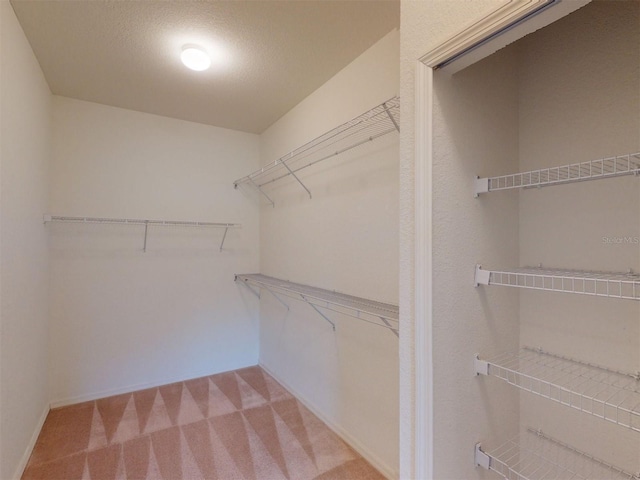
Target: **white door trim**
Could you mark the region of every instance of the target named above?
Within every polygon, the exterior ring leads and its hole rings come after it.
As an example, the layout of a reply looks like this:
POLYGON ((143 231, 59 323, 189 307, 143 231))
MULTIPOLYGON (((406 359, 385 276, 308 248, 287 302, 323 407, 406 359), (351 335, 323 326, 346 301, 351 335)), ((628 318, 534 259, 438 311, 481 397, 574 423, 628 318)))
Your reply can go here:
POLYGON ((468 48, 489 37, 514 22, 526 16, 549 3, 551 0, 511 0, 506 4, 490 12, 485 16, 447 39, 425 54, 419 61, 432 68, 455 56, 468 48))
POLYGON ((416 68, 415 105, 415 206, 415 328, 415 434, 415 479, 433 479, 433 404, 432 307, 432 155, 432 103, 433 89, 432 85, 433 69, 418 60, 416 68))
POLYGON ((478 44, 484 42, 459 58, 443 69, 450 74, 454 73, 480 60, 513 42, 536 30, 544 27, 589 3, 592 0, 574 0, 570 1, 552 0, 510 0, 508 3, 490 12, 485 16, 447 39, 425 54, 419 61, 430 67, 434 68, 464 52, 478 44))

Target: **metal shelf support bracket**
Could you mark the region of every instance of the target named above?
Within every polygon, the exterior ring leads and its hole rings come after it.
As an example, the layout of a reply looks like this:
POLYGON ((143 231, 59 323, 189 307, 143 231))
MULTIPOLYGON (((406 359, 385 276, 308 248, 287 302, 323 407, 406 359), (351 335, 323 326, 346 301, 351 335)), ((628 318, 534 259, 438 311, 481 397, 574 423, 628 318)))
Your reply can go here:
MULTIPOLYGON (((252 293, 259 299, 261 298, 260 293, 252 288, 246 281, 242 281, 241 284, 243 285, 252 293)), ((234 281, 235 280, 236 282, 240 280, 236 274, 234 281)))
POLYGON ((146 254, 147 246, 148 228, 148 221, 145 221, 144 239, 143 248, 143 252, 145 252, 146 254))
POLYGON ((386 113, 398 132, 400 132, 400 128, 398 124, 392 114, 390 113, 389 108, 387 105, 387 103, 386 101, 383 105, 385 109, 386 113))
POLYGON ((268 291, 271 295, 289 311, 290 309, 289 305, 286 303, 276 294, 270 289, 264 285, 261 287, 268 291))
POLYGON ((481 447, 481 443, 477 443, 475 446, 475 465, 483 468, 489 470, 491 466, 491 457, 484 452, 481 447))
POLYGON ((317 308, 317 306, 307 300, 307 298, 302 295, 301 294, 301 298, 307 303, 323 318, 331 325, 334 332, 336 329, 335 323, 332 321, 317 308))
POLYGON ((489 363, 486 361, 481 360, 477 354, 474 359, 474 363, 475 371, 476 375, 489 375, 489 363))
POLYGON ((399 334, 398 330, 393 328, 392 326, 388 321, 388 320, 383 317, 379 317, 382 322, 390 329, 395 336, 399 338, 399 334))
POLYGON ((225 229, 222 239, 220 244, 219 251, 222 252, 223 247, 227 234, 229 228, 228 225, 225 229))
POLYGON ((275 207, 275 203, 274 202, 262 189, 259 185, 255 183, 253 179, 249 177, 249 180, 252 185, 269 201, 272 207, 275 207))
POLYGON ((292 175, 299 184, 305 189, 308 194, 310 199, 312 198, 312 195, 310 191, 299 178, 287 164, 285 160, 281 160, 282 165, 286 168, 290 175, 292 175))
POLYGON ((477 264, 475 268, 475 286, 477 287, 480 285, 490 285, 490 274, 491 272, 487 270, 483 270, 480 264, 477 264))
POLYGON ((476 177, 474 181, 474 197, 477 198, 482 193, 488 193, 489 191, 489 178, 484 178, 476 177))

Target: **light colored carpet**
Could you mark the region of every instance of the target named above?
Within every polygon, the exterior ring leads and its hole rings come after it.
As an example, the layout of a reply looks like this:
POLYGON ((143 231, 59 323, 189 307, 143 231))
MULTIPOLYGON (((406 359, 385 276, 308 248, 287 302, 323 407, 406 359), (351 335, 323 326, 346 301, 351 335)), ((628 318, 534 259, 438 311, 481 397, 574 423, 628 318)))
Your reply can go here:
POLYGON ((379 473, 271 377, 258 366, 56 409, 49 413, 23 476, 23 480, 108 480, 131 479, 194 480, 198 479, 299 480, 380 480, 385 478, 379 473))

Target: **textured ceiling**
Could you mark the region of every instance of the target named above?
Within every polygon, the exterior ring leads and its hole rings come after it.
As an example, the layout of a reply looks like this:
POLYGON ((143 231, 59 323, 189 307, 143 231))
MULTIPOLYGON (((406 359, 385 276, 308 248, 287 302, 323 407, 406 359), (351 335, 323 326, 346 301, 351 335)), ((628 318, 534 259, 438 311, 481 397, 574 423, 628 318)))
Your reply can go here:
POLYGON ((53 93, 74 98, 254 133, 260 133, 388 32, 399 26, 399 0, 241 1, 187 1, 11 0, 13 7, 38 59, 53 93), (186 69, 179 60, 182 46, 189 43, 199 44, 212 52, 220 51, 223 62, 204 72, 194 72, 186 69))

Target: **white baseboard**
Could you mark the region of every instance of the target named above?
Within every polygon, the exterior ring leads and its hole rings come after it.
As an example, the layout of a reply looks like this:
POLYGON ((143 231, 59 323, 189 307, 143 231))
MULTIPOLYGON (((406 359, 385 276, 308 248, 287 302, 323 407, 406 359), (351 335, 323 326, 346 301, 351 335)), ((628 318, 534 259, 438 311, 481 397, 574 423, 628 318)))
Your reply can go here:
POLYGON ((35 429, 22 457, 18 465, 12 478, 15 480, 20 480, 22 476, 30 458, 45 421, 50 410, 50 407, 47 405, 44 409, 39 419, 35 429))
POLYGON ((357 439, 338 424, 327 417, 314 406, 312 402, 261 362, 260 367, 262 368, 292 394, 308 409, 321 420, 333 431, 388 479, 396 479, 400 476, 376 455, 375 455, 357 439))
POLYGON ((187 381, 192 379, 199 378, 244 368, 255 366, 255 363, 247 365, 239 365, 230 370, 194 372, 186 376, 164 378, 153 382, 148 382, 94 392, 81 395, 51 401, 51 408, 56 408, 104 398, 116 395, 125 394, 141 390, 163 386, 173 383, 187 381))

